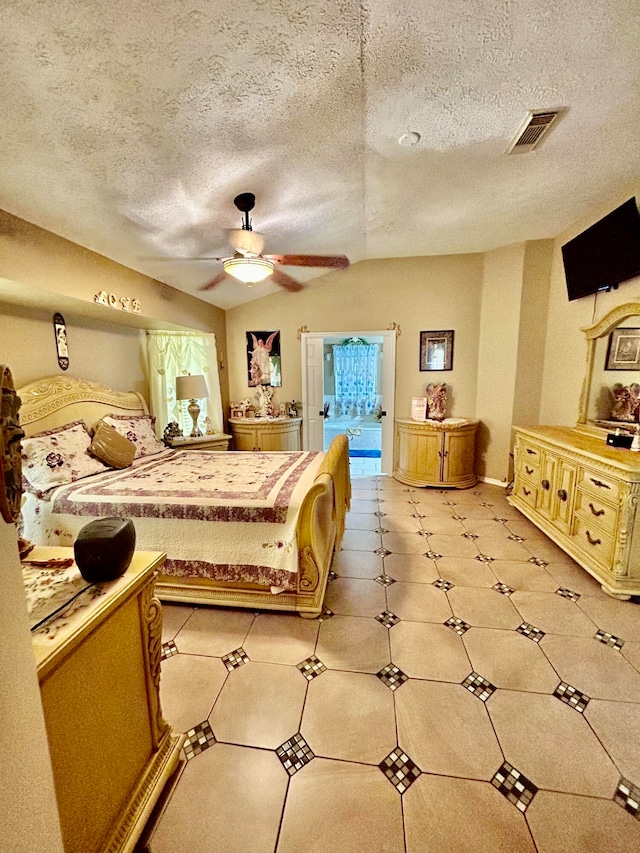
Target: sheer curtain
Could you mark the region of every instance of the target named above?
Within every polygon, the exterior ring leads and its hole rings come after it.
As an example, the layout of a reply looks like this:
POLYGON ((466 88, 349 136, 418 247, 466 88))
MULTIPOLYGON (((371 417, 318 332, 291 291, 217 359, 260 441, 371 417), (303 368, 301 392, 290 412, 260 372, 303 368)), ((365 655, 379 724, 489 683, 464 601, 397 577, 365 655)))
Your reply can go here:
POLYGON ((377 403, 377 371, 379 347, 375 344, 344 344, 333 346, 336 408, 343 414, 360 415, 368 414, 373 411, 377 403))
POLYGON ((188 401, 176 401, 176 377, 184 374, 203 375, 209 392, 208 398, 198 401, 201 408, 199 423, 203 433, 206 429, 216 432, 222 432, 223 423, 222 408, 215 335, 206 333, 163 331, 147 331, 147 351, 151 409, 156 418, 156 432, 160 438, 169 421, 177 421, 186 436, 192 431, 192 420, 187 411, 188 401))

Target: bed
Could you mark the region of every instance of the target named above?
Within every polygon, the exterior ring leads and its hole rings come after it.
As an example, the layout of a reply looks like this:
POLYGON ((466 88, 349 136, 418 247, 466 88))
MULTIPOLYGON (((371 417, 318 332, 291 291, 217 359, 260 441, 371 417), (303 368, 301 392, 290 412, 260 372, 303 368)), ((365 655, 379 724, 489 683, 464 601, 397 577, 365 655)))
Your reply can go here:
MULTIPOLYGON (((320 614, 333 554, 340 546, 351 493, 347 438, 337 435, 326 453, 309 452, 247 453, 167 449, 135 460, 128 469, 107 468, 39 494, 27 493, 22 510, 23 536, 40 545, 71 545, 82 527, 96 517, 118 515, 133 518, 139 550, 164 550, 168 557, 156 587, 159 598, 169 601, 292 611, 310 619, 320 614)), ((90 430, 105 416, 136 419, 149 413, 145 399, 136 392, 121 392, 91 381, 67 376, 46 377, 17 390, 22 402, 19 417, 27 438, 58 429, 75 421, 83 421, 90 430)))

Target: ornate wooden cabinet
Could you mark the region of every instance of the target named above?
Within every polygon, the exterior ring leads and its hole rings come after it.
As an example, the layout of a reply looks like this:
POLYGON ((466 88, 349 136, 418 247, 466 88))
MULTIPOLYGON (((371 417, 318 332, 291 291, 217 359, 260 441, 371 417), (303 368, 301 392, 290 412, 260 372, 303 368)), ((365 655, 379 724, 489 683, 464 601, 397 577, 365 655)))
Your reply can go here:
MULTIPOLYGON (((105 593, 71 615, 49 623, 49 631, 32 634, 65 853, 131 853, 166 782, 177 765, 182 736, 174 734, 162 716, 159 698, 161 647, 161 606, 154 594, 155 570, 164 563, 164 554, 138 552, 122 579, 103 585, 105 593)), ((70 548, 37 547, 28 557, 38 559, 74 556, 70 548)))
POLYGON ((394 478, 410 485, 467 488, 476 484, 475 468, 475 436, 479 420, 451 418, 441 422, 396 419, 395 426, 394 478))
POLYGON ((284 450, 285 451, 299 451, 301 447, 300 431, 302 418, 283 418, 269 419, 247 418, 230 418, 229 423, 233 438, 234 449, 238 451, 260 451, 267 452, 284 450))
POLYGON ((515 449, 515 480, 513 494, 507 499, 577 562, 600 582, 604 591, 617 598, 627 599, 633 594, 640 594, 640 521, 637 509, 640 492, 640 455, 627 450, 608 446, 602 438, 585 434, 567 427, 544 426, 533 428, 516 428, 515 449))

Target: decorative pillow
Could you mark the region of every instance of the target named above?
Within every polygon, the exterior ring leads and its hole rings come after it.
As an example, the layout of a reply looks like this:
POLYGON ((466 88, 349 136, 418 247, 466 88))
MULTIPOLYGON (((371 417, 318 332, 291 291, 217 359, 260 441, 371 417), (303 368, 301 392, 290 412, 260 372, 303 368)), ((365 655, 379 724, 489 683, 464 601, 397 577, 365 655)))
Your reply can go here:
POLYGON ((130 467, 136 454, 136 444, 122 435, 113 427, 101 420, 95 428, 93 439, 89 448, 89 452, 103 462, 112 467, 120 469, 130 467))
POLYGON ((107 415, 101 419, 101 423, 105 423, 113 427, 119 433, 136 445, 135 458, 151 455, 167 449, 163 443, 156 437, 154 430, 155 417, 149 416, 129 416, 107 415))
POLYGON ((104 464, 88 453, 91 439, 84 421, 76 421, 22 440, 22 467, 25 489, 37 494, 41 494, 56 486, 67 484, 88 476, 106 471, 104 464))

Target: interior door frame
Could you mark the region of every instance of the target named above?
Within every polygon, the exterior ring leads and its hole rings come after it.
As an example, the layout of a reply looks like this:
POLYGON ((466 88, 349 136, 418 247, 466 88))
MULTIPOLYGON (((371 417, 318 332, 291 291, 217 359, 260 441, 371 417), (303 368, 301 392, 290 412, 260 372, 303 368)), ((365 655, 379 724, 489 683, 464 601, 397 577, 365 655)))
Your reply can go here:
POLYGON ((303 421, 302 425, 303 449, 310 449, 309 410, 309 386, 307 358, 307 342, 311 339, 323 339, 341 337, 347 338, 354 337, 366 338, 371 336, 382 337, 382 360, 383 364, 382 379, 382 395, 384 415, 381 422, 382 430, 382 445, 381 470, 387 474, 391 474, 393 470, 395 392, 395 370, 397 330, 357 330, 353 331, 306 332, 301 334, 302 384, 303 421))

